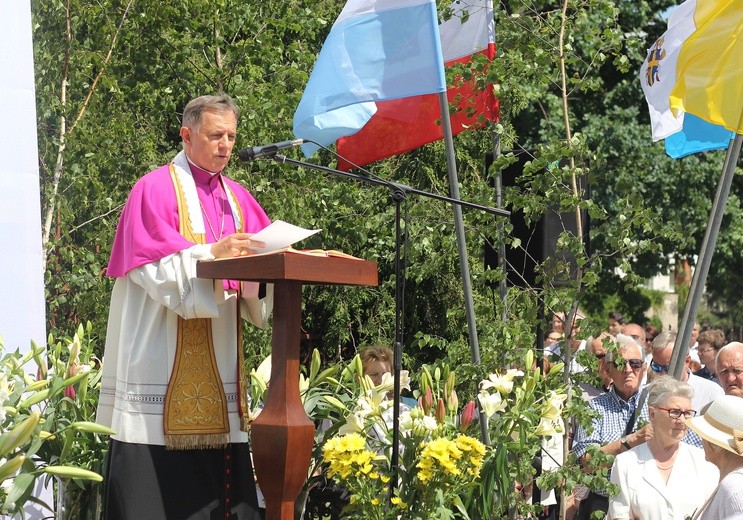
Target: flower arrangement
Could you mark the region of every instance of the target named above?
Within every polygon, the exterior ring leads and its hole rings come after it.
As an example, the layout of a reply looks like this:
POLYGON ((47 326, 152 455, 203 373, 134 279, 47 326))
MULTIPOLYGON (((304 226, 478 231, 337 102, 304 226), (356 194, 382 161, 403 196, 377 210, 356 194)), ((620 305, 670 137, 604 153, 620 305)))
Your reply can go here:
MULTIPOLYGON (((487 373, 478 384, 473 395, 460 406, 456 372, 446 365, 424 366, 416 376, 415 406, 400 405, 398 469, 392 468, 393 402, 390 398, 394 382, 390 374, 385 374, 379 386, 363 375, 362 360, 357 356, 347 364, 334 364, 322 370, 319 353, 314 350, 308 370, 300 375, 300 389, 305 411, 317 423, 313 459, 301 503, 315 486, 329 486, 330 502, 347 504, 343 510, 343 518, 363 520, 481 518, 498 518, 515 509, 524 514, 535 510, 518 488, 534 478, 533 461, 546 442, 558 443, 564 427, 561 416, 565 395, 561 390, 561 365, 555 365, 546 376, 533 363, 533 354, 527 353, 521 367, 487 373), (489 438, 482 442, 483 424, 489 438)), ((270 358, 251 372, 251 417, 258 415, 266 392, 270 371, 270 358)), ((401 388, 410 391, 412 382, 408 372, 401 373, 401 388)))
MULTIPOLYGON (((0 508, 3 514, 12 514, 22 511, 37 478, 53 476, 71 484, 71 489, 85 489, 88 482, 100 482, 102 478, 100 474, 107 444, 107 435, 114 432, 93 422, 100 382, 100 362, 93 357, 93 346, 88 336, 90 325, 86 328, 80 326, 74 336, 57 342, 50 336, 48 348, 35 346, 26 354, 15 352, 5 353, 0 360, 0 458, 0 508), (36 363, 36 378, 29 373, 29 367, 36 363)), ((64 492, 59 488, 56 518, 84 518, 79 511, 60 512, 64 492)))
MULTIPOLYGON (((522 495, 515 491, 517 482, 525 482, 533 478, 532 458, 539 452, 543 438, 562 434, 561 410, 566 395, 551 387, 558 385, 558 377, 544 377, 536 367, 532 367, 533 358, 529 353, 524 360, 528 370, 511 369, 490 374, 479 383, 477 395, 490 437, 489 445, 483 443, 475 432, 479 425, 475 401, 470 399, 460 412, 456 384, 456 374, 447 366, 423 367, 418 378, 418 405, 401 412, 399 417, 400 455, 399 472, 391 468, 392 443, 391 402, 389 395, 393 381, 388 373, 379 386, 374 386, 370 379, 361 375, 360 362, 351 361, 359 382, 356 399, 351 406, 330 395, 326 400, 335 405, 343 418, 337 434, 325 441, 322 452, 327 474, 350 492, 351 500, 344 512, 346 518, 385 520, 401 518, 412 519, 486 518, 503 514, 512 508, 528 510, 522 495)), ((407 387, 410 379, 403 375, 401 386, 407 387)), ((553 367, 551 374, 559 374, 560 367, 553 367)))

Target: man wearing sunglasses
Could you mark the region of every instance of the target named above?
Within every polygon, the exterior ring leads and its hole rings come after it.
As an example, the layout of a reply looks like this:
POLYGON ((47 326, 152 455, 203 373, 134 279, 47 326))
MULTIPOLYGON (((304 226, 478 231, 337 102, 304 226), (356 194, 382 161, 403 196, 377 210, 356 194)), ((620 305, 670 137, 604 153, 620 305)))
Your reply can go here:
MULTIPOLYGON (((687 383, 694 388, 694 396, 692 400, 692 409, 701 411, 705 406, 716 398, 724 394, 722 387, 716 383, 693 374, 690 367, 692 360, 691 356, 687 353, 684 360, 684 367, 680 375, 679 380, 687 383)), ((677 331, 669 330, 658 335, 653 342, 652 360, 650 364, 651 370, 658 375, 668 374, 675 341, 677 336, 677 331)), ((702 441, 692 430, 688 430, 683 440, 702 449, 702 441)))
MULTIPOLYGON (((591 400, 589 407, 597 413, 593 420, 591 432, 581 427, 577 428, 572 449, 584 465, 590 457, 586 452, 590 445, 599 445, 602 452, 613 455, 624 452, 652 438, 654 429, 650 423, 635 431, 633 430, 638 418, 648 419, 647 407, 636 411, 639 404, 641 384, 646 367, 643 358, 641 345, 631 337, 623 334, 617 334, 618 350, 609 349, 605 357, 605 370, 613 382, 609 390, 591 400)), ((600 511, 606 512, 608 508, 608 499, 606 490, 597 490, 589 491, 588 496, 581 501, 576 520, 590 519, 593 512, 600 511)))

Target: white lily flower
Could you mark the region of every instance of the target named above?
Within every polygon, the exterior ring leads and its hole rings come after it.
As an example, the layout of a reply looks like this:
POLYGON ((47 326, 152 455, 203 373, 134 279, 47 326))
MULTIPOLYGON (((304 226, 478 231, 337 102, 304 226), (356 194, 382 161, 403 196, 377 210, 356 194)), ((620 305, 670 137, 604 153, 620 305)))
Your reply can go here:
POLYGON ((481 390, 478 395, 478 399, 487 418, 489 419, 496 413, 505 410, 507 402, 502 399, 499 391, 492 394, 484 390, 481 390))
POLYGON ((518 369, 510 369, 506 372, 505 376, 507 379, 512 381, 515 377, 522 377, 524 374, 524 372, 518 369))
POLYGON ((490 374, 487 380, 483 380, 480 384, 480 390, 488 390, 492 388, 496 390, 497 392, 505 394, 509 394, 513 389, 514 384, 512 380, 507 379, 505 376, 501 376, 497 374, 490 374))
POLYGON ((542 414, 542 417, 551 420, 555 420, 559 418, 563 407, 563 403, 567 398, 567 394, 559 394, 553 390, 552 390, 546 400, 542 414))
POLYGON ((407 370, 401 370, 400 375, 400 389, 403 390, 411 390, 411 379, 409 375, 409 371, 407 370))
POLYGON ((414 426, 415 421, 411 414, 409 410, 407 410, 400 413, 399 419, 399 423, 400 433, 404 436, 408 436, 412 430, 414 426))
POLYGON ((365 416, 361 414, 357 413, 351 413, 346 418, 346 423, 340 427, 338 434, 341 435, 345 435, 349 433, 360 433, 364 432, 365 426, 365 416))
POLYGON ((390 372, 385 372, 382 376, 382 380, 379 386, 376 386, 374 389, 385 394, 391 392, 394 388, 394 378, 390 372))
POLYGON ((558 434, 563 433, 564 430, 563 425, 561 420, 552 420, 542 417, 535 431, 535 434, 541 436, 552 436, 558 434))
POLYGON ((1 374, 0 377, 0 405, 4 404, 8 398, 10 394, 10 387, 9 383, 5 374, 1 374))
POLYGON ((373 413, 379 407, 368 401, 370 400, 363 396, 358 399, 355 409, 354 408, 354 413, 360 414, 365 417, 373 413))
POLYGON ((269 354, 263 361, 258 367, 258 368, 252 371, 252 375, 260 381, 266 386, 267 386, 270 380, 271 372, 271 357, 269 354))

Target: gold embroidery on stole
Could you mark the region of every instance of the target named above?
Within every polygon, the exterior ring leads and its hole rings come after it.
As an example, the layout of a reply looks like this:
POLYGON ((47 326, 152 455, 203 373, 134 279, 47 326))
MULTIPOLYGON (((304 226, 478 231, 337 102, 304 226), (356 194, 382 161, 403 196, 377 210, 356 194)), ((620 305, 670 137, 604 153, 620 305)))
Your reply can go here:
MULTIPOLYGON (((211 319, 200 318, 184 319, 179 316, 177 341, 174 365, 166 393, 163 420, 166 449, 203 449, 225 447, 229 442, 230 427, 227 410, 227 400, 215 358, 211 319)), ((177 198, 180 227, 179 231, 186 239, 195 243, 204 244, 206 240, 205 234, 193 233, 183 189, 178 180, 173 163, 170 163, 170 172, 177 198)), ((238 341, 238 351, 241 355, 242 345, 238 341)), ((242 375, 243 370, 239 365, 238 376, 242 375)))

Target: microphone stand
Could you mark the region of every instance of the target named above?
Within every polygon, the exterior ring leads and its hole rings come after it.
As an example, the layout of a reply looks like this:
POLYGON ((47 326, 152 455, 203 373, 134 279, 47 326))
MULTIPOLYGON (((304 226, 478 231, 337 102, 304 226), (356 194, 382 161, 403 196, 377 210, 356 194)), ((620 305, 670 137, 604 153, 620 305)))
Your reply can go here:
MULTIPOLYGON (((393 394, 393 432, 391 462, 391 471, 397 476, 399 468, 399 451, 400 379, 402 367, 402 350, 403 336, 402 317, 404 299, 402 279, 403 275, 401 265, 401 243, 402 239, 400 209, 402 201, 406 200, 408 195, 412 194, 443 201, 469 208, 476 209, 498 216, 510 217, 510 211, 463 201, 413 188, 403 184, 370 176, 360 175, 308 162, 292 159, 280 154, 274 154, 264 156, 280 163, 287 163, 324 172, 365 183, 383 186, 391 191, 390 196, 395 205, 395 259, 394 263, 395 277, 395 324, 393 394)), ((397 484, 397 479, 393 477, 390 481, 390 492, 394 490, 397 484)))

